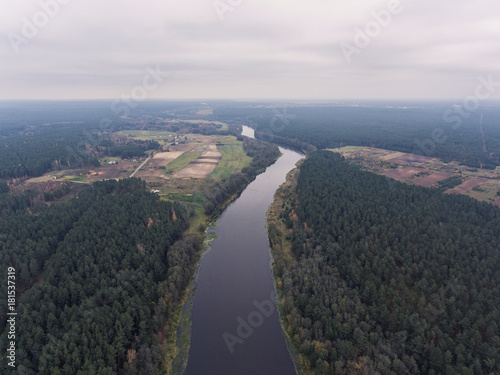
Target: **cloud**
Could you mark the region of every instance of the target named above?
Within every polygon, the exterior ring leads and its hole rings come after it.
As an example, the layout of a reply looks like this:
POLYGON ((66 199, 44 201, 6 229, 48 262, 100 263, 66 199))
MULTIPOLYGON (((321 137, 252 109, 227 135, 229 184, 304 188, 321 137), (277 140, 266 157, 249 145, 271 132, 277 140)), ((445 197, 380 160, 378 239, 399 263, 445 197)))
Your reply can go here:
POLYGON ((44 0, 15 2, 0 0, 0 36, 0 99, 42 98, 115 98, 128 91, 142 80, 148 66, 159 65, 172 75, 159 89, 150 94, 157 98, 367 98, 417 98, 454 97, 472 90, 480 74, 500 74, 497 65, 500 49, 500 5, 490 0, 467 1, 463 0, 421 1, 401 0, 401 11, 392 15, 389 23, 347 62, 340 47, 341 42, 353 44, 358 30, 364 30, 374 19, 374 12, 383 12, 391 1, 367 0, 352 1, 342 0, 222 0, 228 7, 222 18, 211 0, 114 0, 98 1, 44 0), (36 35, 25 39, 15 54, 8 34, 22 36, 27 21, 36 25, 36 35), (41 13, 52 12, 45 25, 41 13))

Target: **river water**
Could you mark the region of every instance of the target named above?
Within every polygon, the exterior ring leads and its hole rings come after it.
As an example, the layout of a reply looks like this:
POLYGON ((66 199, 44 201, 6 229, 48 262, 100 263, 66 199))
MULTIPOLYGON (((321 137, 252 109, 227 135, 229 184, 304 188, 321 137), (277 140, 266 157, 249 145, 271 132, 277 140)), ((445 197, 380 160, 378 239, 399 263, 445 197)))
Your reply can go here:
MULTIPOLYGON (((192 308, 192 336, 187 368, 184 375, 294 375, 295 371, 285 343, 285 338, 280 326, 276 309, 268 239, 265 226, 268 207, 272 202, 275 191, 285 180, 286 175, 303 156, 297 152, 280 148, 283 155, 262 174, 257 177, 243 192, 240 197, 227 207, 213 229, 217 238, 212 244, 212 248, 204 254, 196 281, 197 285, 192 308)), ((244 126, 243 135, 253 137, 253 129, 244 126)))

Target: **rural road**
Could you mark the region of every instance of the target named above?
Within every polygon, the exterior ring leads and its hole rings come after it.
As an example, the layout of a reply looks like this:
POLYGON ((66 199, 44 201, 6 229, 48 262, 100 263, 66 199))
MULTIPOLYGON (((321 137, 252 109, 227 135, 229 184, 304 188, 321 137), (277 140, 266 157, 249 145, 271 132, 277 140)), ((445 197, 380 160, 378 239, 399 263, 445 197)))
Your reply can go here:
POLYGON ((141 165, 137 167, 137 168, 130 176, 130 178, 134 177, 137 172, 152 158, 155 154, 156 153, 152 153, 141 165))

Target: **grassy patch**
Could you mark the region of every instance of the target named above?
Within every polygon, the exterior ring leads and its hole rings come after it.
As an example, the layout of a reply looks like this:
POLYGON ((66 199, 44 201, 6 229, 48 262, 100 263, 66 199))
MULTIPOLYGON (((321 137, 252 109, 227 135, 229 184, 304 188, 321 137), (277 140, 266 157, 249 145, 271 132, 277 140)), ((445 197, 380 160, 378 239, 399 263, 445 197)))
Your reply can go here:
POLYGON ((227 131, 228 129, 228 124, 224 123, 218 123, 222 125, 223 126, 219 129, 217 130, 220 131, 227 131))
POLYGON ((171 140, 176 133, 172 132, 164 131, 157 131, 135 130, 125 130, 117 132, 119 133, 133 139, 140 140, 153 140, 160 141, 164 139, 171 140))
POLYGON ((172 161, 168 164, 166 165, 165 169, 165 173, 168 174, 175 172, 180 170, 186 166, 192 161, 196 159, 201 156, 202 152, 200 151, 191 151, 189 152, 185 152, 177 158, 172 161))
POLYGON ((187 203, 198 206, 202 206, 204 202, 205 198, 205 195, 201 194, 190 194, 172 193, 174 194, 169 194, 167 197, 173 200, 181 201, 187 203))
POLYGON ((213 115, 213 109, 204 109, 206 110, 201 110, 196 113, 199 115, 213 115))
POLYGON ((226 144, 217 146, 218 150, 222 153, 222 158, 219 163, 215 169, 208 177, 215 179, 221 179, 229 177, 234 171, 239 171, 243 168, 249 165, 251 161, 251 157, 247 156, 241 144, 226 144))
POLYGON ((189 287, 184 291, 185 295, 175 308, 173 317, 163 330, 165 335, 164 347, 166 370, 167 375, 173 374, 175 367, 184 369, 187 364, 187 356, 189 352, 190 339, 191 335, 191 327, 190 314, 185 313, 185 305, 188 303, 192 304, 193 291, 189 287), (175 363, 179 361, 178 355, 181 350, 183 357, 186 357, 186 363, 175 363), (178 331, 182 332, 178 339, 178 331))
POLYGON ((85 177, 81 176, 65 176, 66 179, 71 181, 80 182, 84 182, 88 180, 85 177))
POLYGON ((357 151, 367 148, 364 146, 347 146, 340 148, 340 150, 338 151, 342 152, 357 151))
POLYGON ((189 289, 188 293, 189 293, 188 300, 184 304, 191 304, 188 306, 184 306, 177 328, 174 332, 177 334, 177 340, 173 349, 170 353, 171 353, 170 361, 167 362, 168 366, 167 371, 167 375, 173 374, 184 373, 187 365, 191 340, 191 317, 192 301, 194 294, 194 290, 189 289), (175 353, 175 357, 171 355, 175 353))
POLYGON ((200 235, 200 233, 203 233, 206 228, 208 224, 209 219, 207 215, 205 213, 203 205, 199 206, 195 206, 195 214, 190 220, 190 225, 187 231, 185 232, 188 234, 193 234, 200 235))
POLYGON ((186 234, 193 234, 198 235, 205 230, 208 222, 208 216, 204 212, 204 207, 205 195, 201 194, 193 194, 171 193, 173 194, 168 194, 161 197, 162 200, 180 201, 187 204, 195 209, 195 215, 190 218, 190 224, 188 230, 186 230, 186 234))
POLYGON ((215 137, 215 143, 224 144, 224 145, 235 144, 241 145, 242 143, 236 139, 236 137, 228 135, 229 136, 222 136, 218 135, 216 136, 215 137))
POLYGON ((478 200, 483 201, 492 202, 496 200, 500 196, 499 192, 500 184, 500 180, 489 180, 489 181, 479 186, 475 187, 465 194, 478 200))

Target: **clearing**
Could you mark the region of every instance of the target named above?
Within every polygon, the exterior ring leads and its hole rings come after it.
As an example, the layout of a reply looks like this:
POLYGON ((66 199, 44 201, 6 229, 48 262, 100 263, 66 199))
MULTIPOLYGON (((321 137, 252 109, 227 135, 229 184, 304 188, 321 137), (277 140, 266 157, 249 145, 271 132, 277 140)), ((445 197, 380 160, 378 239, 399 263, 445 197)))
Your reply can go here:
POLYGON ((179 170, 173 173, 172 178, 205 178, 213 172, 219 163, 223 155, 217 149, 216 145, 208 145, 204 147, 204 151, 193 151, 190 153, 195 155, 201 153, 193 160, 188 162, 186 166, 179 170))
POLYGON ((241 144, 228 144, 224 145, 216 146, 222 156, 222 158, 219 163, 215 169, 208 177, 216 179, 221 179, 229 177, 233 172, 238 172, 245 167, 249 165, 252 159, 245 152, 241 144))
POLYGON ((453 176, 455 176, 451 173, 445 172, 436 172, 432 174, 417 180, 413 183, 416 185, 425 187, 429 187, 440 181, 444 180, 453 176))
POLYGON ((500 205, 497 193, 500 189, 500 166, 495 170, 476 169, 461 165, 456 160, 446 164, 438 158, 369 147, 353 146, 348 146, 341 148, 328 150, 341 153, 347 159, 351 160, 360 165, 366 170, 379 174, 410 184, 427 187, 437 187, 438 182, 457 175, 465 181, 460 185, 446 191, 452 194, 464 194, 479 200, 500 205))

